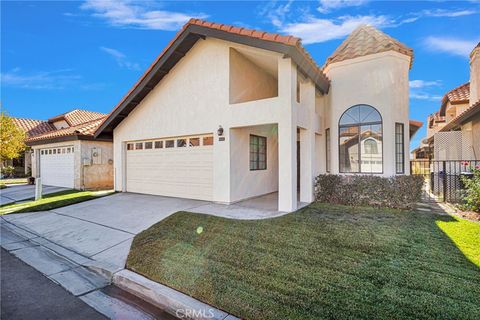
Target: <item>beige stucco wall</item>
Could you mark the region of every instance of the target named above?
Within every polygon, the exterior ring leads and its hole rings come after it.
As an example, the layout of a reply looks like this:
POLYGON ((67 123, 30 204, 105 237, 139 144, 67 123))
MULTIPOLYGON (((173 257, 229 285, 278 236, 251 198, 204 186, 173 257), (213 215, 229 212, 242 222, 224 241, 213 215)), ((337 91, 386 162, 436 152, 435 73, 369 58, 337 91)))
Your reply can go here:
MULTIPOLYGON (((296 90, 296 68, 290 59, 278 54, 215 39, 208 38, 199 41, 169 73, 129 115, 114 129, 115 190, 124 191, 123 187, 124 153, 122 149, 126 141, 151 139, 174 136, 183 136, 214 133, 213 156, 215 160, 213 166, 213 201, 227 203, 233 202, 231 191, 232 181, 239 181, 239 177, 250 172, 231 170, 231 154, 235 153, 236 144, 230 142, 230 129, 265 124, 278 124, 279 150, 284 156, 279 159, 279 169, 282 174, 279 178, 279 191, 281 200, 280 209, 289 211, 296 206, 296 155, 294 150, 296 143, 296 118, 293 114, 292 99, 296 90), (229 104, 229 71, 230 51, 232 47, 257 52, 263 55, 268 55, 278 61, 278 97, 233 104, 229 104), (224 128, 224 141, 220 141, 216 131, 220 125, 224 128)), ((241 197, 249 197, 251 191, 245 186, 243 191, 235 190, 235 200, 241 197)))
POLYGON ((410 57, 391 51, 348 60, 328 65, 325 71, 331 82, 331 88, 328 96, 330 107, 329 121, 331 130, 331 161, 332 173, 339 173, 338 144, 338 120, 347 109, 358 104, 364 104, 374 106, 380 113, 383 120, 383 160, 383 176, 391 176, 396 174, 395 165, 395 122, 404 123, 404 143, 405 173, 409 173, 408 161, 409 157, 409 74, 410 57))
POLYGON ((231 181, 231 201, 234 202, 243 199, 259 195, 278 191, 278 151, 277 128, 276 124, 260 126, 231 129, 230 136, 231 151, 230 168, 232 172, 244 173, 232 176, 231 181), (267 141, 267 170, 262 170, 250 171, 249 166, 250 134, 266 137, 267 141))
MULTIPOLYGON (((255 64, 235 49, 231 48, 230 53, 229 92, 230 99, 229 100, 231 104, 274 97, 278 96, 278 83, 277 79, 255 64)), ((276 59, 273 57, 268 57, 271 59, 276 59)))
POLYGON ((480 100, 480 47, 476 47, 471 57, 470 62, 470 106, 480 100))
POLYGON ((81 146, 82 167, 83 173, 80 178, 84 180, 80 182, 84 189, 109 189, 113 188, 113 145, 111 142, 91 141, 82 141, 81 146), (96 160, 93 154, 94 150, 98 155, 96 160), (84 160, 91 165, 85 165, 84 160))
POLYGON ((56 129, 68 128, 69 126, 69 124, 64 120, 59 120, 61 121, 57 121, 52 124, 54 125, 56 129))
POLYGON ((113 187, 113 143, 109 142, 80 140, 75 140, 73 141, 69 141, 33 146, 34 154, 32 154, 32 177, 38 177, 36 156, 37 158, 39 149, 49 148, 73 146, 75 154, 74 157, 74 189, 105 189, 113 187), (84 159, 91 159, 91 149, 95 147, 103 149, 102 150, 101 164, 94 164, 87 166, 84 165, 84 159))

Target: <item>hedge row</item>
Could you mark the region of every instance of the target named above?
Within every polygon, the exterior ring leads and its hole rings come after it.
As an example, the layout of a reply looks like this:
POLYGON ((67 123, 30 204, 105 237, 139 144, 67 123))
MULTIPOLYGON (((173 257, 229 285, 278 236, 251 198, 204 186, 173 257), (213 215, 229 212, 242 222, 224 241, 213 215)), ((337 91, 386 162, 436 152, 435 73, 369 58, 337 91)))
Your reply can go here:
POLYGON ((419 176, 396 176, 388 178, 376 176, 362 175, 347 176, 327 174, 323 174, 316 177, 315 188, 315 195, 316 201, 337 204, 341 204, 355 206, 368 206, 407 209, 413 208, 421 198, 423 182, 423 177, 419 176))

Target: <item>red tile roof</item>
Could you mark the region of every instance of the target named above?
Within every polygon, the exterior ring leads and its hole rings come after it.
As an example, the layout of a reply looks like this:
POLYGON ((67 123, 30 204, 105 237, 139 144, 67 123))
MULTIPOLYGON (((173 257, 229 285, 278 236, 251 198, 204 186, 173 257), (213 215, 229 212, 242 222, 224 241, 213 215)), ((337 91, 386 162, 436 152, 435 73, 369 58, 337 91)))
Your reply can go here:
POLYGON ((474 115, 480 112, 480 99, 479 101, 465 110, 450 121, 442 128, 439 130, 443 132, 448 131, 449 131, 458 127, 467 121, 474 115))
POLYGON ((449 99, 447 100, 454 104, 457 103, 461 103, 468 102, 470 97, 470 83, 468 82, 450 91, 445 95, 443 99, 449 99))
POLYGON ((452 104, 457 104, 468 103, 470 98, 470 83, 468 82, 466 83, 461 85, 457 87, 446 93, 442 99, 442 103, 441 107, 439 111, 441 116, 445 116, 446 106, 449 101, 452 104))
POLYGON ((369 25, 361 25, 354 30, 342 43, 326 61, 325 66, 329 64, 372 54, 390 51, 395 51, 406 55, 410 57, 410 69, 413 62, 413 50, 400 42, 375 28, 369 25))
POLYGON ((22 129, 26 132, 28 138, 36 135, 43 134, 50 131, 56 130, 56 128, 51 124, 46 121, 24 118, 20 118, 12 117, 12 119, 17 127, 21 128, 22 129))
POLYGON ((51 123, 58 121, 64 120, 71 126, 75 126, 87 122, 101 118, 103 118, 106 114, 79 109, 76 109, 53 117, 48 120, 51 123))
POLYGON ((36 141, 45 140, 49 140, 61 137, 72 136, 93 136, 93 135, 98 127, 102 122, 106 116, 105 114, 103 117, 83 123, 78 125, 65 128, 45 133, 45 134, 38 135, 27 139, 27 143, 36 141))
POLYGON ((300 38, 290 35, 282 35, 275 33, 270 33, 251 29, 247 29, 242 27, 235 27, 235 26, 210 22, 199 19, 191 19, 183 26, 182 31, 190 25, 196 25, 213 29, 221 30, 227 32, 255 38, 262 40, 280 43, 296 47, 303 54, 305 58, 318 73, 323 73, 320 67, 316 63, 311 56, 303 46, 300 38))

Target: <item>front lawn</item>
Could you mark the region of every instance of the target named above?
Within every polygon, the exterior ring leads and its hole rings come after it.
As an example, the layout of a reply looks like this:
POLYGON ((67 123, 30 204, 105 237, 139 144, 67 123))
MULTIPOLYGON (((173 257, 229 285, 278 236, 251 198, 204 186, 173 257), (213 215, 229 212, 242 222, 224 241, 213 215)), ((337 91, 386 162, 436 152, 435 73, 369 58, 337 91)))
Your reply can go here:
POLYGON ((313 204, 306 208, 279 218, 255 221, 243 221, 185 212, 178 212, 135 236, 126 267, 153 280, 167 285, 242 318, 253 319, 320 319, 324 318, 377 319, 407 318, 480 319, 480 224, 446 216, 384 209, 356 208, 318 204, 313 204))
POLYGON ((34 200, 18 203, 4 205, 0 206, 0 215, 3 215, 13 213, 29 212, 44 211, 53 209, 73 204, 98 198, 112 194, 113 190, 101 191, 88 191, 68 190, 55 193, 44 195, 42 199, 35 201, 34 200))
POLYGON ((4 187, 8 184, 26 184, 27 182, 27 178, 12 178, 8 179, 0 179, 0 188, 4 187))

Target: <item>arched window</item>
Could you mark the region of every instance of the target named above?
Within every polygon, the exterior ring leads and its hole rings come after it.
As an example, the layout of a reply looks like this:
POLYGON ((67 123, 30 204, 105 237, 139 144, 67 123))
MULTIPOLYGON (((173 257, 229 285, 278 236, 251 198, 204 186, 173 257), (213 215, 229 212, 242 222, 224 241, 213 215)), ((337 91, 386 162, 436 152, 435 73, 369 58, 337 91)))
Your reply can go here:
POLYGON ((346 110, 340 118, 339 123, 339 169, 341 173, 383 173, 382 129, 382 119, 380 113, 374 108, 368 105, 357 105, 346 110))
POLYGON ((377 154, 378 152, 378 147, 377 142, 373 139, 368 139, 364 141, 364 153, 367 154, 377 154))

